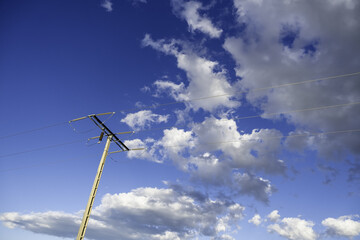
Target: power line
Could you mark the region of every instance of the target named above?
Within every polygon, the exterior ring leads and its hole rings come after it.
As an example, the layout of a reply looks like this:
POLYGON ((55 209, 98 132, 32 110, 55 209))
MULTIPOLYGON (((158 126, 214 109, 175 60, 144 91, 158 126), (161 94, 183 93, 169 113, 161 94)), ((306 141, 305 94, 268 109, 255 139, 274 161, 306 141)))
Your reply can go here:
POLYGON ((22 154, 27 153, 38 151, 44 150, 47 149, 54 148, 66 145, 69 145, 75 143, 81 142, 87 140, 81 139, 83 140, 79 140, 67 142, 53 145, 43 146, 45 147, 36 148, 28 150, 17 152, 12 153, 3 155, 0 156, 0 158, 4 158, 13 156, 22 154))
MULTIPOLYGON (((249 92, 254 91, 258 91, 277 88, 303 84, 308 83, 333 79, 339 78, 359 75, 360 73, 360 72, 356 72, 352 73, 332 76, 321 78, 291 83, 282 84, 259 88, 256 88, 249 91, 249 92)), ((122 112, 128 112, 136 110, 138 111, 148 109, 154 109, 159 107, 177 104, 189 102, 193 101, 197 101, 209 99, 214 98, 229 96, 231 96, 234 94, 227 94, 222 94, 210 96, 207 96, 198 98, 188 99, 190 100, 177 101, 160 104, 159 104, 152 106, 147 106, 140 108, 135 108, 119 111, 122 112)), ((61 122, 49 125, 20 132, 3 136, 0 136, 0 140, 3 139, 26 134, 58 126, 63 124, 67 124, 69 122, 65 121, 67 122, 61 122)), ((250 117, 246 117, 248 118, 252 118, 252 116, 250 117)))
POLYGON ((0 136, 0 139, 3 139, 16 136, 21 135, 27 134, 30 133, 37 131, 43 130, 45 129, 54 127, 62 125, 68 123, 67 121, 65 122, 61 122, 49 125, 48 125, 41 127, 28 130, 20 132, 18 132, 16 133, 3 136, 0 136))
MULTIPOLYGON (((287 138, 312 136, 323 135, 339 134, 343 133, 347 133, 360 132, 360 129, 350 129, 348 130, 329 131, 327 132, 310 132, 299 134, 287 135, 283 136, 279 136, 260 138, 252 138, 236 140, 221 141, 213 142, 207 142, 197 143, 200 145, 210 145, 223 144, 236 143, 248 141, 259 140, 267 140, 278 139, 287 138)), ((190 145, 182 144, 184 145, 162 145, 160 146, 167 147, 185 147, 190 145)), ((161 145, 156 145, 158 146, 152 147, 155 148, 161 145)), ((150 148, 145 148, 148 149, 150 148)))
MULTIPOLYGON (((347 130, 343 130, 324 132, 312 132, 282 136, 263 138, 260 140, 269 140, 273 139, 290 138, 303 137, 321 135, 327 135, 336 134, 347 133, 360 132, 360 129, 349 129, 347 130)), ((21 167, 8 169, 1 171, 0 172, 0 173, 13 171, 30 168, 43 166, 46 165, 50 165, 62 162, 65 160, 57 160, 59 161, 55 161, 48 163, 37 164, 21 167)), ((206 145, 225 144, 234 143, 247 141, 258 140, 260 139, 258 138, 248 138, 250 139, 232 140, 227 141, 209 142, 205 142, 198 144, 201 145, 206 145)), ((189 146, 184 144, 182 145, 162 145, 162 147, 180 147, 189 146)), ((145 149, 141 154, 139 157, 143 155, 146 151, 146 149, 157 148, 155 147, 151 147, 149 148, 145 148, 145 149)), ((67 161, 74 160, 75 158, 74 159, 66 159, 65 161, 67 161)), ((86 157, 82 157, 80 158, 76 158, 76 159, 82 159, 86 157)))
POLYGON ((281 112, 264 113, 259 115, 246 116, 242 117, 238 117, 232 118, 238 120, 254 118, 268 116, 278 115, 292 113, 309 111, 320 110, 328 109, 332 108, 341 107, 347 106, 356 105, 360 104, 360 102, 351 102, 349 103, 341 104, 331 105, 316 107, 300 109, 292 110, 281 112))
MULTIPOLYGON (((355 105, 359 105, 360 103, 360 102, 349 102, 351 103, 340 104, 330 105, 317 107, 300 109, 281 112, 266 113, 257 115, 246 116, 240 117, 236 117, 228 119, 219 119, 222 120, 241 120, 260 117, 278 115, 297 112, 311 111, 318 110, 328 109, 332 108, 348 106, 355 105)), ((1 154, 0 158, 4 158, 31 152, 44 150, 46 149, 53 148, 83 141, 87 141, 85 140, 75 140, 77 141, 73 141, 59 144, 51 145, 43 147, 18 152, 2 155, 1 154)), ((133 133, 145 132, 148 131, 155 131, 160 130, 171 129, 175 127, 183 127, 186 125, 184 124, 182 125, 178 125, 167 127, 162 127, 133 131, 133 133)), ((46 127, 56 126, 54 125, 50 125, 46 127)))
MULTIPOLYGON (((353 76, 360 75, 360 72, 353 72, 355 73, 351 73, 326 77, 308 80, 301 81, 292 83, 286 83, 284 84, 276 85, 265 87, 255 88, 248 91, 250 92, 255 92, 265 90, 278 88, 291 86, 298 85, 320 81, 330 80, 333 79, 347 77, 353 76)), ((224 93, 222 94, 221 94, 196 98, 186 100, 169 102, 168 103, 158 104, 150 106, 146 106, 139 108, 133 108, 120 111, 120 112, 124 112, 137 111, 148 109, 154 109, 159 107, 177 104, 195 101, 204 100, 221 97, 230 96, 234 95, 234 93, 224 93)), ((239 90, 238 92, 234 92, 236 93, 240 93, 239 90)))
POLYGON ((66 159, 65 158, 63 159, 57 160, 44 163, 40 163, 36 164, 28 165, 12 168, 1 170, 0 173, 3 173, 15 171, 24 169, 40 167, 47 165, 51 165, 56 164, 61 162, 65 162, 69 161, 78 160, 84 159, 89 157, 90 156, 85 156, 83 157, 72 158, 66 159))
MULTIPOLYGON (((219 119, 224 121, 233 120, 243 120, 248 119, 261 117, 278 115, 291 113, 302 112, 311 111, 322 110, 340 107, 350 106, 355 105, 359 105, 360 103, 360 102, 351 102, 349 103, 339 104, 322 106, 316 107, 299 109, 286 111, 280 112, 265 113, 257 115, 244 116, 240 117, 235 117, 227 119, 219 119)), ((176 127, 182 127, 187 126, 184 124, 182 125, 176 125, 168 127, 162 127, 146 129, 138 130, 133 131, 134 135, 136 133, 142 132, 153 131, 168 129, 170 129, 176 127)))
POLYGON ((321 78, 314 79, 310 80, 306 80, 292 83, 287 83, 278 85, 270 86, 266 87, 256 88, 250 91, 258 91, 271 89, 284 87, 297 85, 314 82, 328 80, 345 77, 348 77, 358 75, 360 74, 360 72, 356 72, 354 73, 344 74, 340 75, 332 76, 321 78))

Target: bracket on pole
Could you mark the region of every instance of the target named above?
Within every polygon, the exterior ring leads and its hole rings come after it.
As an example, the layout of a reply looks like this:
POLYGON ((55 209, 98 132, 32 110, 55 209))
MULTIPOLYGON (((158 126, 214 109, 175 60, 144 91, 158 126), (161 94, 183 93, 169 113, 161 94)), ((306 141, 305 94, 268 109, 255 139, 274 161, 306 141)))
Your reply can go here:
MULTIPOLYGON (((112 137, 111 141, 115 143, 122 151, 129 151, 129 149, 116 135, 116 134, 120 134, 133 133, 133 131, 130 132, 116 133, 115 134, 97 117, 100 116, 112 114, 115 114, 115 112, 106 112, 108 113, 93 114, 79 118, 75 119, 69 121, 69 125, 70 124, 73 122, 81 120, 88 118, 94 122, 96 126, 97 126, 101 129, 102 133, 106 135, 107 137, 112 136, 112 137)), ((91 138, 88 140, 99 138, 100 142, 101 135, 98 137, 91 138)))

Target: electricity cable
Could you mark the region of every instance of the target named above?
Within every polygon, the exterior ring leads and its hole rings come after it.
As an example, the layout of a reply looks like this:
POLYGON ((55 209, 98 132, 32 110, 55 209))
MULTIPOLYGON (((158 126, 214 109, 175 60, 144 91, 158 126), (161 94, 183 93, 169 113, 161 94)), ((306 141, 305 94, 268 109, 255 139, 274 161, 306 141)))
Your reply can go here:
MULTIPOLYGON (((258 138, 252 138, 236 140, 221 141, 211 142, 202 142, 196 144, 200 145, 212 145, 221 144, 238 143, 246 141, 270 140, 275 139, 289 138, 298 137, 305 137, 309 136, 326 135, 336 134, 347 133, 360 132, 360 129, 349 129, 347 130, 330 131, 326 132, 310 132, 299 134, 288 135, 282 136, 266 137, 262 138, 256 137, 258 138)), ((186 144, 180 145, 182 144, 178 145, 159 145, 151 147, 144 149, 149 149, 158 147, 159 146, 172 148, 173 147, 185 147, 190 146, 186 144)))
MULTIPOLYGON (((350 102, 350 103, 331 105, 310 108, 300 109, 288 111, 280 112, 268 113, 257 115, 248 116, 231 118, 229 119, 219 119, 222 120, 240 120, 254 118, 266 116, 270 116, 283 114, 290 113, 299 112, 310 111, 326 109, 355 105, 356 105, 360 104, 360 102, 350 102)), ((85 140, 75 140, 77 141, 73 141, 59 144, 51 145, 43 147, 18 152, 2 155, 1 154, 0 158, 3 158, 17 155, 31 152, 43 150, 51 148, 55 148, 61 146, 67 145, 83 141, 87 141, 85 140)), ((136 133, 148 131, 152 131, 170 129, 177 127, 186 126, 184 125, 177 125, 179 126, 174 125, 176 126, 167 127, 163 127, 147 129, 133 131, 133 133, 136 133)))
MULTIPOLYGON (((279 88, 284 87, 295 85, 298 85, 308 83, 333 79, 346 77, 355 76, 360 74, 360 72, 355 72, 353 73, 345 74, 332 76, 321 78, 291 83, 270 86, 266 87, 256 88, 249 91, 249 92, 256 91, 279 88)), ((149 106, 140 108, 135 108, 119 111, 122 112, 128 112, 136 110, 153 109, 163 106, 173 105, 176 104, 202 100, 227 96, 231 96, 234 94, 228 94, 224 93, 224 94, 215 95, 211 96, 199 97, 201 98, 195 98, 187 100, 170 102, 161 104, 157 104, 153 106, 149 106)), ((0 140, 3 139, 20 135, 22 135, 49 128, 57 126, 64 124, 68 124, 68 121, 64 122, 61 122, 49 125, 42 127, 32 129, 16 133, 2 136, 0 136, 0 140)))
MULTIPOLYGON (((293 113, 311 111, 322 110, 340 107, 350 106, 355 105, 359 105, 360 101, 358 102, 353 102, 341 104, 329 105, 316 107, 299 109, 286 111, 280 112, 265 113, 257 115, 244 116, 240 117, 235 117, 227 119, 219 119, 224 121, 231 120, 240 120, 270 116, 279 115, 293 113)), ((134 134, 136 133, 143 132, 160 130, 169 129, 176 127, 182 127, 186 125, 184 124, 182 125, 176 125, 168 127, 162 127, 146 129, 136 130, 135 129, 134 134)))
POLYGON ((79 160, 91 157, 89 156, 82 156, 84 157, 69 158, 59 159, 61 160, 50 161, 45 163, 41 163, 24 166, 23 166, 12 168, 1 170, 0 173, 3 173, 15 171, 24 169, 40 167, 47 165, 51 165, 60 163, 61 162, 66 162, 70 161, 79 160))
POLYGON ((38 148, 36 148, 28 150, 18 152, 2 155, 1 154, 0 158, 4 158, 13 156, 22 154, 27 153, 38 151, 44 150, 47 149, 54 148, 62 146, 69 145, 75 143, 86 141, 86 139, 81 139, 83 140, 79 140, 67 142, 58 144, 50 145, 38 148))
MULTIPOLYGON (((248 91, 250 92, 254 92, 272 89, 285 87, 304 84, 309 83, 334 79, 360 75, 360 72, 353 72, 355 73, 351 73, 326 77, 308 80, 301 81, 297 82, 281 84, 280 85, 276 85, 265 87, 255 88, 248 91)), ((233 96, 235 94, 233 93, 224 93, 222 94, 221 94, 196 98, 185 100, 180 101, 176 101, 160 104, 156 104, 152 106, 146 106, 139 108, 133 108, 120 111, 121 112, 125 112, 138 111, 148 109, 154 109, 159 107, 177 104, 195 101, 204 100, 214 98, 229 96, 233 96)))
MULTIPOLYGON (((279 139, 286 138, 305 137, 309 136, 326 135, 336 134, 347 133, 351 133, 360 132, 360 129, 349 129, 347 130, 342 130, 323 132, 310 132, 298 134, 289 135, 283 136, 279 136, 260 138, 252 138, 236 140, 221 141, 213 142, 205 142, 197 143, 200 145, 211 145, 222 144, 237 143, 247 141, 251 141, 279 139)), ((53 145, 45 147, 17 153, 0 156, 0 158, 4 157, 11 156, 28 152, 40 150, 47 148, 57 147, 58 146, 74 143, 80 141, 72 141, 74 142, 70 142, 61 144, 53 145)), ((147 148, 144 149, 139 157, 143 155, 146 151, 146 149, 152 149, 160 146, 172 148, 173 147, 186 147, 190 145, 188 145, 182 144, 184 145, 159 145, 147 148)), ((12 171, 25 168, 32 167, 42 166, 44 164, 38 165, 33 165, 25 167, 22 167, 4 170, 5 171, 0 171, 0 173, 3 172, 12 171)), ((62 161, 55 161, 51 163, 48 164, 53 164, 62 161)))
POLYGON ((16 133, 3 136, 0 136, 0 139, 3 139, 16 136, 21 135, 27 134, 30 133, 37 131, 43 130, 45 129, 54 127, 58 126, 69 123, 66 120, 65 122, 61 122, 45 126, 41 127, 28 130, 20 132, 18 132, 16 133))

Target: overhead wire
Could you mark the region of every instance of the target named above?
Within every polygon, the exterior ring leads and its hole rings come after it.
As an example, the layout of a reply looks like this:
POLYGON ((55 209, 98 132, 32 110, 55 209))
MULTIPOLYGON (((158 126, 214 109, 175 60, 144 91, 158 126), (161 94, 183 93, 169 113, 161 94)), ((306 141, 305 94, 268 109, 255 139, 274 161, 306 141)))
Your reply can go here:
MULTIPOLYGON (((355 105, 359 105, 360 101, 358 102, 351 102, 342 104, 338 104, 322 106, 316 107, 299 109, 286 111, 278 112, 266 113, 255 115, 236 117, 229 118, 225 118, 219 119, 223 121, 234 120, 242 120, 261 117, 279 115, 293 113, 311 111, 322 110, 340 107, 350 106, 355 105)), ((153 131, 169 129, 176 127, 182 127, 187 125, 183 124, 181 125, 176 125, 164 127, 152 128, 148 129, 134 130, 133 133, 135 134, 141 132, 153 131)))
MULTIPOLYGON (((251 138, 236 140, 219 141, 213 142, 202 142, 196 144, 200 145, 210 145, 223 144, 236 143, 248 141, 261 140, 266 140, 279 139, 286 138, 305 137, 309 136, 326 135, 336 134, 347 133, 360 132, 360 129, 349 129, 347 130, 342 130, 323 132, 309 132, 298 134, 289 135, 281 136, 277 136, 260 138, 256 137, 257 138, 251 138)), ((177 145, 157 145, 152 147, 144 148, 147 149, 152 149, 160 146, 172 148, 173 147, 183 147, 190 146, 187 144, 181 144, 177 145)))
POLYGON ((0 158, 4 158, 13 156, 22 154, 27 153, 38 151, 44 150, 47 149, 54 148, 58 147, 72 144, 84 141, 86 141, 86 139, 82 139, 82 140, 71 141, 63 143, 51 145, 46 146, 32 149, 27 150, 23 151, 16 152, 8 154, 0 155, 0 158))
MULTIPOLYGON (((219 119, 222 120, 241 120, 260 117, 278 115, 291 113, 298 112, 312 111, 319 110, 341 107, 355 105, 359 105, 360 103, 360 102, 349 102, 351 103, 339 104, 331 105, 316 107, 300 109, 293 110, 280 112, 267 113, 256 115, 247 116, 230 118, 228 119, 219 119)), ((96 144, 97 143, 91 144, 89 144, 89 139, 78 140, 52 145, 50 145, 43 147, 18 152, 2 155, 0 155, 0 158, 3 158, 17 155, 36 151, 39 151, 51 148, 55 148, 61 146, 67 145, 87 140, 87 145, 91 146, 96 144)), ((134 133, 144 132, 151 131, 163 130, 167 129, 171 129, 175 127, 182 127, 187 126, 184 124, 182 125, 177 125, 162 127, 132 131, 134 133)))
MULTIPOLYGON (((249 92, 256 91, 279 88, 284 87, 295 85, 298 85, 308 83, 333 79, 353 76, 360 75, 360 72, 353 72, 355 73, 350 73, 346 74, 330 76, 327 77, 308 80, 298 82, 281 84, 279 85, 275 85, 266 87, 256 88, 249 90, 249 92)), ((222 97, 227 96, 231 96, 234 94, 232 93, 225 93, 223 94, 195 98, 187 100, 168 102, 169 103, 158 104, 150 106, 146 106, 141 108, 133 108, 125 110, 119 111, 122 112, 128 112, 132 111, 137 110, 137 111, 145 109, 154 109, 159 107, 189 102, 194 101, 204 100, 208 99, 222 97)), ((66 122, 61 122, 45 126, 24 131, 2 136, 0 136, 0 140, 15 136, 22 135, 30 133, 57 126, 68 123, 68 121, 64 121, 66 122)))
MULTIPOLYGON (((347 77, 353 76, 360 75, 360 72, 356 72, 352 73, 337 75, 320 78, 301 81, 297 82, 274 85, 266 87, 263 87, 251 89, 247 92, 254 92, 278 88, 291 86, 298 85, 320 81, 330 80, 333 79, 347 77)), ((209 96, 207 96, 185 100, 169 102, 168 103, 156 104, 149 106, 145 106, 138 108, 133 108, 120 111, 121 112, 128 112, 138 110, 136 111, 147 109, 154 109, 159 107, 189 102, 203 100, 214 98, 229 96, 233 96, 235 94, 233 93, 224 93, 222 94, 215 95, 209 96)), ((234 93, 241 93, 238 91, 234 93)))
POLYGON ((0 173, 3 173, 15 171, 24 169, 40 167, 47 165, 51 165, 60 163, 61 162, 66 162, 75 160, 79 160, 90 157, 88 156, 82 156, 84 157, 68 158, 61 159, 59 160, 51 161, 44 163, 33 164, 29 165, 12 168, 0 170, 0 173))
POLYGON ((292 113, 303 112, 308 111, 321 110, 333 108, 342 107, 360 104, 360 102, 351 102, 349 103, 339 104, 322 106, 318 107, 307 108, 292 110, 280 112, 265 113, 257 115, 246 116, 242 117, 235 117, 231 119, 234 119, 238 120, 247 119, 261 117, 270 116, 287 114, 292 113))
POLYGON ((21 135, 22 135, 38 131, 58 126, 69 123, 66 120, 65 122, 61 122, 49 125, 47 125, 42 127, 26 130, 24 131, 11 134, 2 136, 0 136, 0 139, 3 139, 16 136, 21 135))

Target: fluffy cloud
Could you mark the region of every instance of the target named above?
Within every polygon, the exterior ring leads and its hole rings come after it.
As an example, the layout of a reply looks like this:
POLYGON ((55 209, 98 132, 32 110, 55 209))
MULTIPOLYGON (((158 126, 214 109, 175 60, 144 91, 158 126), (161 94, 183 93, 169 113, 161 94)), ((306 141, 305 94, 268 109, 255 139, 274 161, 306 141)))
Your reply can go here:
POLYGON ((146 148, 146 151, 130 151, 127 153, 129 158, 136 158, 145 159, 161 163, 165 161, 170 161, 182 171, 189 173, 191 180, 210 186, 221 187, 231 192, 231 194, 251 196, 260 201, 265 203, 269 203, 269 198, 276 189, 269 180, 256 176, 257 173, 278 174, 285 174, 286 167, 284 162, 277 157, 280 153, 281 140, 282 134, 276 130, 267 129, 253 130, 250 134, 238 132, 236 121, 231 119, 210 117, 199 123, 194 123, 192 127, 188 130, 175 128, 163 130, 163 137, 157 140, 153 139, 142 140, 138 139, 128 140, 124 142, 129 148, 146 148))
POLYGON ((108 12, 114 11, 113 10, 112 6, 114 4, 109 0, 104 0, 101 5, 102 7, 106 9, 107 13, 108 12))
POLYGON ((145 127, 150 126, 151 123, 156 123, 167 122, 169 117, 169 115, 161 115, 153 113, 152 112, 151 110, 143 110, 136 113, 130 113, 126 115, 127 116, 120 121, 125 123, 132 128, 136 130, 139 130, 144 128, 145 127))
POLYGON ((223 152, 223 154, 231 160, 231 166, 234 168, 244 168, 248 170, 256 170, 274 174, 283 174, 286 168, 282 160, 278 159, 281 149, 281 139, 282 135, 279 131, 272 129, 255 129, 249 134, 244 133, 242 134, 238 131, 236 122, 232 119, 220 118, 222 119, 208 118, 201 123, 194 125, 193 130, 198 137, 199 149, 203 151, 215 151, 219 150, 223 152))
MULTIPOLYGON (((139 188, 127 193, 113 194, 107 194, 101 199, 101 204, 94 209, 91 216, 86 235, 87 239, 110 239, 119 238, 127 240, 134 239, 162 239, 166 240, 181 239, 191 239, 197 236, 221 236, 220 232, 231 230, 230 224, 233 224, 243 217, 244 208, 238 204, 219 201, 206 198, 201 199, 192 197, 187 191, 180 191, 178 192, 171 188, 166 189, 148 188, 139 188), (221 224, 221 228, 217 227, 221 224)), ((74 238, 81 221, 81 213, 71 214, 56 212, 45 212, 43 213, 32 213, 28 214, 12 213, 5 213, 0 215, 0 220, 8 227, 13 228, 17 227, 33 232, 62 237, 74 238)))
POLYGON ((276 189, 272 186, 270 181, 266 179, 264 179, 260 177, 255 177, 254 175, 246 173, 242 174, 238 173, 234 175, 234 182, 240 186, 240 191, 238 193, 252 196, 256 199, 263 202, 268 203, 269 199, 269 197, 276 189))
POLYGON ((136 150, 132 151, 132 150, 127 152, 127 157, 131 159, 135 158, 138 159, 145 159, 156 162, 161 163, 162 161, 156 158, 154 154, 155 150, 154 149, 149 147, 149 146, 153 144, 155 140, 150 138, 149 138, 144 141, 140 139, 136 139, 128 140, 124 141, 124 144, 130 149, 139 149, 144 148, 144 150, 136 150))
POLYGON ((314 240, 318 237, 312 228, 315 224, 313 222, 304 220, 299 218, 283 218, 279 224, 273 224, 268 226, 268 231, 271 232, 275 232, 281 236, 286 238, 290 240, 314 240))
POLYGON ((280 218, 280 214, 279 216, 278 210, 275 210, 273 211, 269 214, 267 216, 268 219, 273 222, 277 222, 280 218))
POLYGON ((154 41, 149 35, 146 34, 142 42, 143 46, 149 46, 166 54, 175 56, 177 60, 177 66, 186 72, 189 83, 186 87, 184 83, 176 84, 169 81, 156 81, 154 85, 158 87, 157 91, 166 90, 177 101, 187 101, 189 100, 212 96, 220 96, 218 97, 210 98, 203 101, 198 101, 186 102, 186 105, 190 108, 197 110, 200 108, 211 112, 221 107, 233 108, 239 106, 238 102, 232 99, 234 95, 235 91, 234 87, 227 81, 226 70, 221 68, 218 63, 199 56, 191 50, 186 50, 186 49, 181 42, 174 40, 167 41, 163 40, 154 41), (182 46, 184 49, 180 50, 178 49, 182 46))
MULTIPOLYGON (((0 215, 0 219, 6 227, 10 228, 14 228, 18 227, 35 233, 39 233, 61 237, 73 238, 77 232, 78 228, 77 226, 80 226, 81 220, 80 214, 70 214, 62 212, 48 211, 50 212, 38 213, 22 214, 15 212, 4 213, 0 215)), ((91 219, 90 222, 93 227, 97 225, 96 221, 91 219)))
POLYGON ((248 220, 249 223, 253 223, 254 225, 259 226, 261 224, 262 220, 260 215, 259 214, 255 214, 250 220, 248 220))
POLYGON ((334 218, 326 218, 326 219, 322 221, 322 225, 326 227, 327 227, 327 233, 332 236, 334 236, 333 235, 346 237, 351 238, 360 235, 360 220, 356 221, 355 219, 360 217, 358 216, 342 216, 336 219, 334 218))
POLYGON ((255 130, 249 134, 239 132, 235 121, 231 119, 210 117, 205 119, 203 122, 194 124, 190 130, 186 131, 182 129, 173 128, 168 130, 164 130, 164 136, 150 147, 155 159, 161 159, 161 161, 170 160, 180 169, 185 172, 189 173, 192 179, 208 185, 225 187, 235 194, 252 196, 258 200, 267 203, 271 194, 276 190, 269 180, 255 176, 254 172, 263 172, 271 174, 284 174, 286 168, 284 162, 278 159, 281 144, 280 142, 282 135, 276 130, 265 129, 255 130))
MULTIPOLYGON (((360 59, 358 53, 360 49, 359 17, 360 5, 358 1, 314 1, 310 3, 306 1, 276 1, 234 0, 239 22, 246 24, 246 29, 240 37, 228 37, 223 46, 232 56, 237 63, 236 74, 242 78, 240 82, 241 88, 247 92, 246 99, 253 105, 261 109, 264 113, 268 113, 346 103, 358 101, 358 94, 360 90, 360 82, 356 80, 359 76, 354 76, 266 90, 259 90, 259 88, 323 77, 358 72, 360 59)), ((339 108, 314 111, 286 113, 281 116, 297 127, 299 131, 333 131, 345 129, 356 129, 360 127, 358 119, 360 118, 358 106, 353 105, 339 108)), ((328 157, 337 153, 341 149, 359 154, 359 147, 358 134, 333 134, 318 136, 313 144, 322 156, 328 157)), ((268 115, 263 116, 269 118, 277 118, 280 116, 268 115)))
POLYGON ((184 19, 185 19, 191 31, 196 31, 194 30, 200 31, 208 35, 212 38, 219 38, 222 32, 222 30, 214 26, 210 19, 199 14, 199 10, 203 9, 202 3, 197 1, 190 1, 186 2, 182 0, 171 0, 172 4, 175 14, 180 15, 178 16, 184 19))

